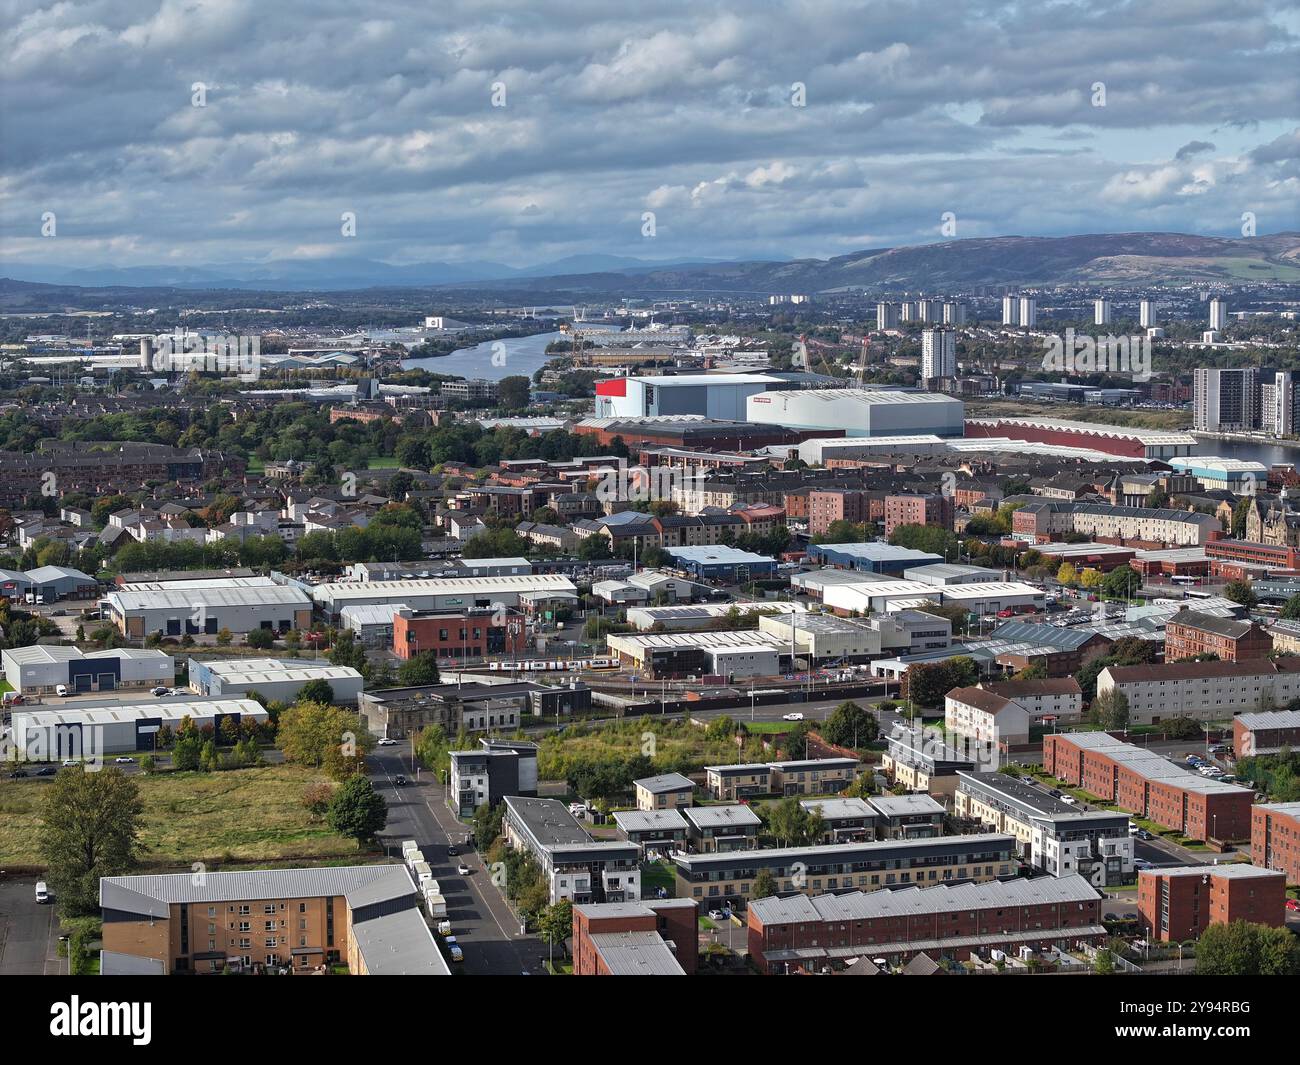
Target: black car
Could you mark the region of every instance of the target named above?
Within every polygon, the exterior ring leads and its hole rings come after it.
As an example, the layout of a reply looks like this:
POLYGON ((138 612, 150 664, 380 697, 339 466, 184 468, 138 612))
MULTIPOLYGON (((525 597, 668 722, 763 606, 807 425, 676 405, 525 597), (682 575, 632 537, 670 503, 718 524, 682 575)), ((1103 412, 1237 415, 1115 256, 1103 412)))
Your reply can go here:
POLYGON ((407 783, 407 779, 403 774, 398 774, 394 779, 394 786, 403 786, 407 783))
POLYGON ((23 769, 16 769, 11 772, 11 777, 16 778, 24 778, 28 776, 28 773, 23 769))
POLYGON ((52 776, 57 774, 58 770, 55 766, 45 766, 40 768, 36 772, 36 776, 52 776))

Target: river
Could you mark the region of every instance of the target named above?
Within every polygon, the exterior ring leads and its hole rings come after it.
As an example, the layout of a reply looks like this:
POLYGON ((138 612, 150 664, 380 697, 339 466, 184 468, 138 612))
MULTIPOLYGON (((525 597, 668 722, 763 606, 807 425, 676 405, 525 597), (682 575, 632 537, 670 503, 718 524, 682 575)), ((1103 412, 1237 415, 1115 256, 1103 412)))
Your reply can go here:
MULTIPOLYGON (((546 347, 553 342, 567 338, 557 331, 526 336, 487 341, 468 348, 457 349, 446 356, 403 360, 402 366, 406 369, 417 369, 471 379, 499 380, 511 376, 526 376, 530 378, 553 357, 546 354, 546 347), (494 347, 502 344, 500 366, 493 361, 494 347)), ((583 323, 582 330, 592 332, 609 328, 599 324, 583 323)))
POLYGON ((1284 446, 1260 441, 1200 439, 1193 453, 1197 455, 1217 456, 1261 463, 1267 467, 1275 463, 1283 463, 1300 466, 1300 446, 1284 446))

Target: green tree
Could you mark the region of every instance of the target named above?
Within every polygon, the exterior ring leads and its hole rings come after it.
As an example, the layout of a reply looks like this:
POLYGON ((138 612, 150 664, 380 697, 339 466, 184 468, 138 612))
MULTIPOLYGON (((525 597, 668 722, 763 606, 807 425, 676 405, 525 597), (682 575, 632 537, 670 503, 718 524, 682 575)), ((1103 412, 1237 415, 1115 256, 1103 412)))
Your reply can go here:
POLYGON ((1134 596, 1141 585, 1141 579, 1138 573, 1131 567, 1127 565, 1117 567, 1104 576, 1102 583, 1102 591, 1109 597, 1119 599, 1130 599, 1134 596))
POLYGON ((766 869, 760 869, 754 879, 751 886, 750 898, 755 899, 766 898, 774 896, 778 893, 778 885, 772 873, 766 869))
POLYGON ((47 878, 68 914, 98 913, 99 878, 121 875, 137 866, 143 804, 136 783, 116 768, 104 768, 97 772, 87 772, 80 766, 59 771, 46 793, 38 833, 38 847, 47 867, 47 878))
POLYGON ((555 946, 563 943, 573 932, 573 908, 571 900, 566 898, 546 907, 537 917, 536 923, 539 936, 544 944, 555 946))
POLYGON ((819 842, 826 831, 825 820, 817 809, 808 810, 804 808, 796 796, 788 796, 766 807, 760 815, 765 817, 767 830, 781 846, 792 847, 810 846, 819 842))
POLYGON ((501 379, 498 383, 498 405, 505 410, 523 410, 528 407, 530 400, 530 379, 526 376, 510 376, 501 379))
POLYGON ((494 806, 484 803, 476 809, 471 821, 473 835, 477 849, 485 853, 501 834, 505 807, 502 802, 494 806))
POLYGON ((1202 934, 1196 946, 1196 974, 1201 975, 1232 976, 1300 976, 1300 941, 1285 928, 1273 927, 1239 920, 1226 924, 1212 924, 1202 934))
POLYGON ((1228 583, 1224 588, 1223 595, 1230 600, 1250 608, 1257 606, 1259 601, 1249 581, 1243 580, 1236 580, 1228 583))
POLYGON ((256 628, 248 632, 246 636, 246 642, 247 646, 261 650, 267 650, 274 646, 275 639, 271 629, 256 628))
POLYGON ((362 774, 353 774, 336 791, 330 802, 327 818, 330 825, 337 833, 356 839, 360 844, 370 840, 386 825, 388 813, 387 803, 381 795, 375 791, 370 779, 362 774))
POLYGON ((845 701, 837 707, 819 730, 821 735, 829 742, 838 746, 857 748, 866 746, 875 740, 879 729, 876 717, 855 702, 845 701))
POLYGON ((1289 598, 1283 608, 1280 615, 1283 619, 1292 620, 1300 620, 1300 594, 1296 594, 1289 598))
POLYGON ((1127 696, 1117 688, 1112 688, 1104 692, 1099 693, 1092 703, 1091 714, 1093 721, 1108 732, 1126 729, 1130 719, 1129 702, 1127 696))
POLYGON ((309 681, 300 688, 297 698, 301 701, 328 704, 333 704, 335 700, 335 693, 328 681, 318 678, 309 681))
POLYGON ((286 761, 314 768, 325 768, 339 780, 355 771, 359 758, 374 745, 374 739, 363 726, 357 714, 342 707, 314 702, 298 702, 281 713, 278 723, 277 740, 286 761))
POLYGON ((406 660, 398 669, 398 680, 404 686, 413 686, 437 684, 440 676, 435 652, 423 651, 406 660))

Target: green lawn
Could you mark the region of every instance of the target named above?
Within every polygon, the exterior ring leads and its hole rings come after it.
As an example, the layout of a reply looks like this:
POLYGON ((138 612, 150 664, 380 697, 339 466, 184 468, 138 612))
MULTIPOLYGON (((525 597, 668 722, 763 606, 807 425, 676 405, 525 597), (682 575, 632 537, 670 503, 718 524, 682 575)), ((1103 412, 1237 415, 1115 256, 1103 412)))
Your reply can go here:
POLYGON ((13 686, 5 680, 0 679, 0 694, 6 693, 14 690, 13 686))
MULTIPOLYGON (((307 785, 324 778, 319 772, 288 764, 211 773, 174 773, 135 777, 145 806, 140 834, 144 867, 187 867, 196 860, 207 863, 354 860, 365 855, 353 841, 335 834, 324 822, 314 822, 300 800, 307 785)), ((0 868, 27 868, 43 866, 36 844, 42 804, 49 785, 43 780, 0 780, 0 868)))
POLYGON ((375 456, 368 460, 368 469, 393 469, 400 468, 401 462, 395 457, 389 457, 375 456))
POLYGON ((654 898, 661 887, 665 889, 669 897, 674 897, 676 888, 674 867, 664 862, 655 862, 651 863, 643 863, 641 867, 642 881, 641 893, 643 898, 654 898))

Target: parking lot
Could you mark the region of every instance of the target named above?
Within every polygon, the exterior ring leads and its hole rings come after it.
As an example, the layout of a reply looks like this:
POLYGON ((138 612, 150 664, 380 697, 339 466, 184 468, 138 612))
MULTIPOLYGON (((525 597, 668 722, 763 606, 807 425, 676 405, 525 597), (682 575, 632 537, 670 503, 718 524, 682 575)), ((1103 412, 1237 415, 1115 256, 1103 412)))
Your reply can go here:
POLYGON ((67 959, 58 957, 57 950, 59 935, 56 908, 53 904, 41 905, 35 901, 35 879, 12 879, 0 872, 0 975, 62 975, 67 973, 67 959))

